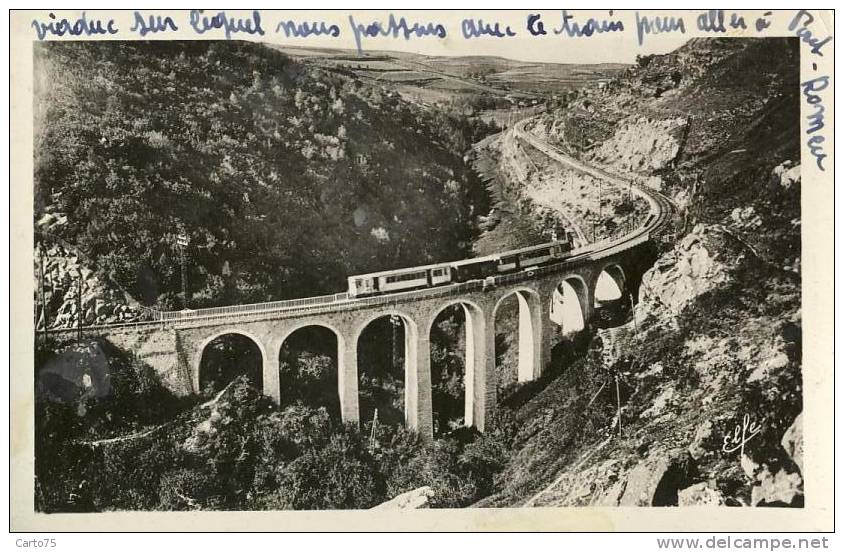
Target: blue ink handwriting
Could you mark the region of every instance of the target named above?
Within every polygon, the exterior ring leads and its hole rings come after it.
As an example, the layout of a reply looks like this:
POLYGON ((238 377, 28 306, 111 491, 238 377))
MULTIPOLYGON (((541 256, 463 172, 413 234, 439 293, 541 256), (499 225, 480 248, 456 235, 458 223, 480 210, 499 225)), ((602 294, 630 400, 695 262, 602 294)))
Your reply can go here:
POLYGON ((38 40, 44 40, 48 34, 61 37, 67 34, 71 36, 117 34, 118 30, 115 26, 114 20, 110 19, 104 24, 102 20, 96 19, 87 20, 85 11, 82 13, 81 17, 73 21, 66 19, 58 20, 54 13, 50 12, 48 16, 51 21, 47 23, 41 22, 37 20, 33 20, 31 26, 35 28, 36 34, 38 40))
POLYGON ((814 106, 815 112, 807 116, 808 126, 806 134, 811 136, 807 141, 807 145, 811 154, 815 159, 817 166, 821 171, 825 171, 823 164, 824 159, 828 156, 824 153, 823 146, 825 138, 822 134, 818 134, 825 126, 824 116, 825 110, 821 96, 817 94, 827 88, 829 84, 829 76, 821 76, 802 83, 801 86, 803 95, 805 100, 810 106, 814 106))
MULTIPOLYGON (((622 21, 618 20, 598 20, 594 18, 589 18, 582 26, 574 20, 574 16, 568 13, 566 9, 561 12, 562 23, 559 29, 554 29, 554 34, 558 35, 563 34, 569 37, 591 37, 594 33, 619 32, 625 30, 622 21)), ((613 17, 613 10, 609 10, 609 16, 613 17)))
POLYGON ((403 16, 397 20, 394 14, 390 14, 386 27, 382 22, 374 21, 368 25, 356 23, 353 16, 349 15, 349 20, 354 36, 358 52, 362 54, 362 37, 390 36, 394 38, 403 37, 406 41, 414 37, 421 37, 432 36, 444 39, 448 35, 445 26, 441 24, 431 22, 424 24, 414 23, 410 26, 403 16))
POLYGON ((177 31, 178 28, 172 18, 168 16, 163 18, 157 15, 150 15, 146 17, 136 10, 134 13, 134 21, 133 25, 130 29, 131 32, 137 32, 142 38, 149 33, 154 33, 170 31, 177 31))
POLYGON ((756 31, 760 32, 770 27, 771 23, 767 18, 772 15, 772 11, 768 11, 763 14, 763 16, 756 19, 755 24, 756 31))
POLYGON ((815 18, 807 10, 799 10, 788 26, 788 29, 793 32, 804 42, 812 47, 811 53, 822 56, 821 48, 833 39, 831 35, 822 40, 814 37, 808 27, 811 25, 815 18))
POLYGON ((329 25, 323 21, 309 23, 307 22, 298 23, 291 20, 279 22, 276 28, 276 33, 284 32, 286 37, 300 37, 304 38, 312 35, 316 36, 327 35, 331 37, 338 37, 340 34, 340 29, 338 25, 333 24, 329 25))
POLYGON ((541 14, 530 14, 527 19, 526 26, 527 29, 532 36, 546 35, 547 33, 544 28, 544 24, 541 20, 541 14))
POLYGON ((225 34, 226 39, 230 39, 233 34, 240 33, 264 36, 265 32, 261 26, 261 17, 259 12, 253 9, 251 18, 240 18, 228 17, 223 10, 210 17, 203 15, 204 10, 191 10, 190 15, 190 24, 196 33, 203 34, 208 31, 216 29, 223 29, 225 34))
POLYGON ((640 16, 638 10, 635 15, 637 30, 638 45, 642 46, 645 35, 678 32, 682 34, 686 32, 684 20, 673 16, 657 16, 649 18, 646 16, 640 16))
POLYGON ((502 31, 500 22, 488 23, 484 22, 483 19, 464 19, 461 24, 462 33, 464 38, 469 39, 484 36, 488 36, 498 38, 512 37, 517 35, 512 30, 510 26, 506 26, 502 31))
POLYGON ((727 25, 733 29, 748 29, 743 17, 735 13, 731 13, 729 19, 729 23, 726 23, 727 18, 724 10, 708 10, 697 17, 697 28, 702 31, 707 32, 712 32, 727 33, 727 25))

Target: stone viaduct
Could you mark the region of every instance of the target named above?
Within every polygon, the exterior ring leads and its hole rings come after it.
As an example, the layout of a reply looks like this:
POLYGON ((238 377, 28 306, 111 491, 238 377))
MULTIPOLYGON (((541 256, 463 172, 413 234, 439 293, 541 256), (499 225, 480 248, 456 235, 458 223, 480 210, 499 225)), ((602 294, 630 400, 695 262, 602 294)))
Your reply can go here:
POLYGON ((345 294, 279 302, 161 313, 157 321, 85 328, 86 333, 102 336, 150 364, 173 392, 184 395, 200 392, 202 358, 207 346, 217 338, 229 334, 247 335, 261 352, 263 393, 278 402, 285 394, 285 382, 279 378, 279 356, 286 339, 301 328, 316 326, 329 329, 337 336, 337 390, 343 421, 353 423, 360 421, 358 386, 358 349, 360 336, 370 323, 385 316, 399 316, 405 327, 405 424, 427 439, 433 436, 430 346, 430 334, 437 317, 448 306, 461 305, 465 314, 466 341, 465 350, 465 424, 483 431, 496 407, 495 332, 496 312, 504 300, 514 294, 518 300, 519 334, 518 381, 538 379, 551 357, 551 348, 559 335, 584 328, 593 320, 599 280, 604 273, 614 282, 616 296, 635 296, 644 269, 642 249, 655 232, 660 232, 670 221, 673 205, 661 194, 582 163, 524 131, 523 121, 515 130, 517 136, 572 169, 627 187, 650 203, 650 213, 643 225, 624 237, 595 243, 572 252, 570 257, 557 263, 495 277, 493 286, 477 281, 350 300, 345 294), (573 327, 566 327, 565 311, 574 312, 573 327))
POLYGON ((365 328, 374 320, 389 315, 400 317, 405 326, 405 424, 427 438, 433 436, 430 349, 430 334, 438 314, 451 305, 462 305, 466 316, 465 377, 465 423, 482 431, 496 406, 495 333, 496 312, 504 299, 514 294, 518 300, 519 332, 518 381, 530 381, 538 378, 550 360, 552 345, 561 332, 576 331, 589 324, 595 310, 598 281, 602 273, 608 274, 617 287, 616 293, 633 293, 642 274, 637 272, 636 247, 605 256, 582 254, 556 264, 497 277, 495 285, 486 287, 479 281, 357 299, 340 296, 169 313, 170 319, 128 325, 85 328, 87 333, 94 333, 131 352, 155 368, 168 388, 181 395, 199 392, 203 351, 214 339, 231 333, 249 337, 261 352, 263 393, 279 402, 286 389, 279 376, 279 354, 286 339, 298 329, 313 326, 328 328, 337 336, 337 388, 343 421, 359 423, 358 384, 358 341, 365 328), (563 309, 574 309, 575 327, 563 327, 563 309))

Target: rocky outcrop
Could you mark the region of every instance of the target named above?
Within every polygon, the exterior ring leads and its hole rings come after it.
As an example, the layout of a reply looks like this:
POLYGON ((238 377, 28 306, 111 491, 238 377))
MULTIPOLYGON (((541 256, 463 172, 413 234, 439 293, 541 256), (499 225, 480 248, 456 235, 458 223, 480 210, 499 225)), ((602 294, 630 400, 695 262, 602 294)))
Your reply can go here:
POLYGON ((45 325, 51 329, 74 328, 78 325, 84 326, 138 321, 148 317, 150 311, 144 309, 126 294, 100 278, 78 253, 69 247, 59 244, 36 243, 34 257, 36 328, 43 329, 45 325), (43 264, 43 298, 41 294, 42 287, 42 260, 43 264))
POLYGON ((643 277, 636 313, 637 321, 641 323, 650 316, 668 320, 675 318, 689 305, 706 292, 728 284, 733 280, 733 274, 748 254, 747 248, 723 226, 699 224, 677 244, 670 253, 663 255, 643 277))
POLYGON ((697 428, 692 443, 688 446, 688 451, 693 460, 698 461, 717 450, 722 442, 722 438, 715 425, 711 420, 706 420, 697 428))
MULTIPOLYGON (((642 278, 634 311, 636 332, 598 329, 580 373, 592 377, 588 382, 563 374, 566 384, 579 387, 578 407, 588 405, 583 414, 563 416, 553 437, 526 430, 518 435, 528 443, 523 450, 553 449, 558 455, 542 464, 516 458, 502 503, 507 503, 507 493, 520 497, 510 503, 544 506, 616 505, 631 506, 802 506, 803 497, 801 420, 784 432, 802 407, 800 281, 800 171, 794 135, 777 131, 795 117, 796 96, 786 83, 795 79, 796 48, 783 42, 761 42, 693 41, 667 56, 641 56, 624 77, 610 84, 606 93, 577 98, 562 110, 544 116, 546 134, 590 164, 604 166, 674 198, 678 208, 672 243, 673 231, 653 241, 661 256, 642 278), (746 443, 724 448, 724 437, 742 430, 745 417, 759 428, 746 443), (543 482, 539 495, 523 496, 530 470, 543 482), (737 78, 755 74, 742 94, 735 94, 737 78), (607 393, 601 385, 608 374, 620 385, 607 393), (781 56, 770 56, 769 44, 780 50, 781 56)), ((529 409, 546 405, 538 400, 529 409)))
POLYGON ((803 434, 802 413, 800 413, 785 433, 782 438, 781 443, 785 451, 803 473, 803 434))
POLYGON ((773 168, 769 181, 768 186, 771 191, 788 190, 797 185, 800 185, 801 179, 801 169, 799 163, 795 165, 792 161, 788 160, 773 168))
MULTIPOLYGON (((753 251, 725 225, 700 225, 665 255, 644 276, 636 312, 639 333, 631 331, 628 326, 598 330, 596 340, 600 340, 602 366, 620 368, 620 375, 633 394, 623 408, 627 438, 609 443, 602 460, 576 468, 565 474, 534 503, 538 506, 620 505, 625 506, 675 505, 680 506, 802 506, 803 481, 798 469, 801 445, 800 418, 782 435, 758 437, 747 443, 759 465, 745 457, 743 470, 738 457, 721 449, 725 432, 732 431, 749 406, 734 399, 750 387, 759 389, 763 396, 788 383, 799 363, 799 310, 777 317, 748 313, 740 322, 727 328, 694 317, 703 296, 738 283, 745 270, 761 266, 753 251), (617 364, 639 347, 669 347, 677 356, 660 357, 647 364, 617 364), (782 458, 768 455, 771 437, 782 440, 782 458), (680 316, 690 316, 694 323, 680 332, 680 316), (630 454, 641 457, 631 463, 630 454), (786 452, 795 462, 785 459, 786 452)), ((742 304, 728 300, 722 298, 728 308, 737 308, 742 304)))
POLYGON ((804 499, 803 488, 803 479, 800 473, 788 466, 780 464, 777 468, 765 463, 758 463, 744 454, 741 458, 741 466, 747 476, 753 483, 751 491, 751 506, 783 506, 798 507, 803 506, 804 499))
POLYGON ((683 489, 678 492, 678 506, 722 506, 726 504, 723 494, 718 490, 714 488, 707 482, 702 482, 683 489))
POLYGON ((688 486, 695 474, 695 466, 690 456, 684 451, 674 451, 667 454, 657 453, 653 454, 633 468, 627 476, 626 489, 619 502, 619 506, 675 506, 679 504, 678 491, 688 486))
POLYGON ((635 329, 632 322, 624 325, 614 327, 597 329, 594 341, 601 343, 601 354, 604 366, 612 366, 625 356, 626 340, 634 335, 635 329))
POLYGON ((434 492, 432 488, 428 486, 424 486, 401 494, 386 502, 380 504, 372 508, 374 510, 406 510, 430 508, 430 500, 434 497, 434 492))
POLYGON ((642 117, 634 119, 629 119, 617 129, 612 138, 606 141, 592 152, 591 160, 624 173, 629 172, 647 174, 665 167, 675 159, 680 151, 683 132, 688 122, 683 119, 673 119, 657 120, 642 117))

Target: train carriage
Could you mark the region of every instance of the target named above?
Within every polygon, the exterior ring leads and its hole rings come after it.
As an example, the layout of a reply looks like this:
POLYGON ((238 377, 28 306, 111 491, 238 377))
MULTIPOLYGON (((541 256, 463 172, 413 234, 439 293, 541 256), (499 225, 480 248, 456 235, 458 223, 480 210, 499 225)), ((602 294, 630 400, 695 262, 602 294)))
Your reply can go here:
POLYGON ((524 270, 550 262, 563 259, 568 252, 572 250, 572 243, 567 233, 567 239, 507 252, 503 254, 463 260, 449 263, 445 263, 353 276, 348 278, 348 294, 351 298, 437 286, 452 283, 458 283, 476 280, 488 281, 491 277, 520 270, 524 270))
POLYGON ((503 256, 499 258, 496 264, 496 271, 500 273, 504 273, 520 269, 520 262, 518 254, 510 255, 503 256))
POLYGON ((459 283, 473 280, 482 279, 490 275, 495 274, 497 259, 493 258, 475 258, 451 263, 452 273, 452 280, 459 283))
POLYGON ((501 256, 498 261, 497 272, 504 273, 520 270, 544 264, 553 261, 563 259, 566 253, 572 250, 572 246, 571 241, 567 239, 537 246, 534 246, 513 251, 501 256))
POLYGON ((363 297, 371 295, 415 289, 440 285, 451 282, 451 267, 447 264, 438 264, 419 267, 415 267, 354 276, 348 278, 348 292, 350 297, 363 297))

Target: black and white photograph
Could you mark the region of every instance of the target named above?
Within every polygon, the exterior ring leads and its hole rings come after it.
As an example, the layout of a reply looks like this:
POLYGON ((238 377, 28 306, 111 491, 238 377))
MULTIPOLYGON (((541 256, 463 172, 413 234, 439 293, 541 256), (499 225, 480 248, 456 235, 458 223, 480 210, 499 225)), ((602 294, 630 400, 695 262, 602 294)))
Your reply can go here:
MULTIPOLYGON (((436 12, 311 13, 309 17, 243 10, 229 20, 214 10, 186 10, 181 19, 123 11, 115 36, 104 14, 67 18, 67 41, 58 15, 24 11, 31 51, 31 243, 22 242, 32 365, 16 367, 31 395, 32 458, 31 503, 41 522, 69 513, 360 510, 382 513, 428 509, 623 508, 804 509, 818 488, 805 485, 804 438, 804 334, 804 217, 814 216, 802 196, 807 166, 830 180, 805 183, 832 192, 832 150, 801 128, 825 133, 821 100, 831 78, 800 73, 813 49, 833 55, 807 13, 777 13, 778 35, 702 33, 699 12, 680 12, 687 27, 636 12, 529 11, 485 14, 448 30, 451 51, 433 48, 446 32, 436 12), (508 47, 508 35, 540 34, 549 46, 508 47), (611 41, 623 14, 625 48, 611 41), (203 36, 170 38, 167 31, 198 32, 203 36)), ((831 254, 829 241, 810 255, 831 254)))

